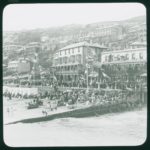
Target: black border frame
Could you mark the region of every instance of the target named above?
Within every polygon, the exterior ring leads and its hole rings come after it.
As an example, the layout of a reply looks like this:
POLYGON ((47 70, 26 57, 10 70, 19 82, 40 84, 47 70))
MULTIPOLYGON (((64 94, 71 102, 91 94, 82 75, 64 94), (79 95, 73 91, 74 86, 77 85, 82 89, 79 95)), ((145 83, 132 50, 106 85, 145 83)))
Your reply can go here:
MULTIPOLYGON (((0 90, 1 95, 0 104, 1 109, 0 118, 0 149, 19 149, 17 150, 24 149, 40 149, 38 150, 45 149, 63 149, 67 150, 72 149, 80 149, 78 148, 87 149, 106 149, 119 150, 117 149, 126 150, 130 150, 139 149, 137 150, 144 149, 149 149, 150 147, 150 137, 149 128, 150 126, 149 115, 150 104, 147 100, 147 138, 145 142, 141 145, 137 146, 96 146, 78 147, 80 146, 74 147, 69 147, 71 146, 65 147, 15 147, 9 147, 4 143, 3 136, 3 100, 2 96, 3 84, 3 70, 2 66, 3 62, 2 63, 3 57, 3 51, 2 47, 3 39, 3 30, 2 26, 3 20, 3 11, 6 6, 10 4, 34 4, 39 3, 43 4, 50 3, 140 3, 144 5, 146 9, 147 15, 146 14, 147 22, 147 73, 148 75, 147 82, 149 82, 149 72, 148 74, 149 66, 150 54, 149 50, 150 48, 149 44, 150 40, 149 35, 149 30, 150 22, 149 24, 150 14, 150 1, 148 0, 92 0, 70 0, 72 1, 66 0, 0 0, 0 51, 1 49, 0 58, 1 62, 0 73, 0 82, 2 86, 1 86, 0 90)), ((148 91, 148 97, 148 99, 150 94, 148 91)), ((148 89, 149 91, 149 83, 148 85, 148 89)))

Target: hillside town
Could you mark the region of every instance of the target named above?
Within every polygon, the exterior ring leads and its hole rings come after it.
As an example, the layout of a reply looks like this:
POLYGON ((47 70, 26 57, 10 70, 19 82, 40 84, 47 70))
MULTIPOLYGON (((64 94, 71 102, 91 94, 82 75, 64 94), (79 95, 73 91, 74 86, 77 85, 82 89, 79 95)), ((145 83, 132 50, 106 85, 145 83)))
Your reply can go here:
POLYGON ((56 147, 103 146, 139 146, 146 143, 147 131, 147 73, 147 63, 148 59, 147 46, 147 16, 146 7, 141 3, 38 3, 19 3, 8 4, 4 9, 3 14, 2 63, 3 67, 2 71, 3 77, 2 91, 3 101, 3 142, 6 147, 56 147))
MULTIPOLYGON (((74 108, 81 103, 93 105, 98 104, 102 105, 108 104, 115 105, 115 110, 124 110, 126 106, 129 109, 146 103, 147 99, 147 58, 146 23, 145 16, 141 16, 122 21, 103 22, 84 25, 70 25, 57 28, 40 29, 12 32, 4 32, 3 45, 3 95, 9 99, 7 100, 18 99, 27 99, 29 100, 27 108, 37 108, 48 100, 49 101, 51 110, 55 109, 59 106, 66 106, 72 108, 74 108), (50 102, 54 101, 53 107, 50 102)), ((47 111, 43 110, 41 112, 47 116, 47 111)), ((101 109, 101 113, 103 113, 103 109, 101 109)), ((10 111, 8 107, 8 112, 10 111)))

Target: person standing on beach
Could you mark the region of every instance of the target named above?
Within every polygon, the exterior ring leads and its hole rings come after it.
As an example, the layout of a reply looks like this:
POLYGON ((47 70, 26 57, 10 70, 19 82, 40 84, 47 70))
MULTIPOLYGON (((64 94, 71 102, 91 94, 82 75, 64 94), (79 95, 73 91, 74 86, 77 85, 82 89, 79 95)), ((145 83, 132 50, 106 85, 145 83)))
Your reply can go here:
POLYGON ((11 116, 13 116, 14 112, 14 108, 12 107, 11 106, 10 111, 11 116))
POLYGON ((10 108, 8 107, 7 106, 7 110, 6 110, 9 117, 10 112, 10 108))

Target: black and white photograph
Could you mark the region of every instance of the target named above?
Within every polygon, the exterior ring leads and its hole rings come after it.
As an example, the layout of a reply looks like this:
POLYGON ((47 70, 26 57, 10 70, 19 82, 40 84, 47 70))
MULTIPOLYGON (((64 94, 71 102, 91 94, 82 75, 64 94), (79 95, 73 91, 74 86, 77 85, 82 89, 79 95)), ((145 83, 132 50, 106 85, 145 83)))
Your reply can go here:
POLYGON ((146 8, 143 4, 139 3, 44 3, 34 3, 32 4, 11 4, 6 6, 3 11, 3 20, 2 24, 3 30, 3 52, 2 50, 3 63, 3 140, 6 145, 10 147, 57 147, 100 146, 138 146, 144 144, 147 138, 147 31, 146 8))

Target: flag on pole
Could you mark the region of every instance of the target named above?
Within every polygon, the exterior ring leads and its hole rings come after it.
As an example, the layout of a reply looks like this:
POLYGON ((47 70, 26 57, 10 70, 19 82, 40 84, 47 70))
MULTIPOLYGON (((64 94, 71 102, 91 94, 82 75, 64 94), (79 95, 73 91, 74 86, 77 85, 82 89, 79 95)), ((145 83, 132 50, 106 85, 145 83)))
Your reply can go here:
POLYGON ((80 77, 81 80, 86 80, 82 74, 80 77))
POLYGON ((103 72, 102 73, 103 77, 110 79, 110 77, 106 74, 103 72))
POLYGON ((54 74, 53 78, 56 83, 57 79, 55 75, 54 74))
POLYGON ((133 89, 126 86, 126 90, 131 91, 133 91, 133 89))
POLYGON ((90 65, 88 64, 85 65, 87 66, 85 67, 90 68, 90 65))

